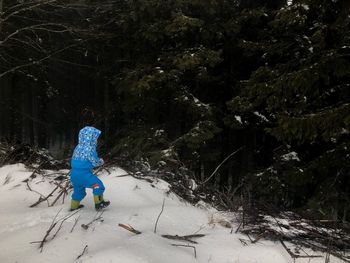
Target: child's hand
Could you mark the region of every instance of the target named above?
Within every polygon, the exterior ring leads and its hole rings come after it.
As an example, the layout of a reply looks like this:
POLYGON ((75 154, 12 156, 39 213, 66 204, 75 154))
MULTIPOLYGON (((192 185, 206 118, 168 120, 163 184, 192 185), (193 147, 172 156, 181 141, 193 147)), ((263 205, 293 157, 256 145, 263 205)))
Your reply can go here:
POLYGON ((104 161, 101 157, 100 159, 100 165, 102 166, 104 163, 104 161))

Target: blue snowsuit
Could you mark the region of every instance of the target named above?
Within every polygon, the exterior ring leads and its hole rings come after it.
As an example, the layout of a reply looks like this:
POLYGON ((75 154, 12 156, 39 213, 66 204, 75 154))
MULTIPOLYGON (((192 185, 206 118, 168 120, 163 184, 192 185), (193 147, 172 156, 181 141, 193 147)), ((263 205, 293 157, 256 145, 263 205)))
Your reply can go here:
POLYGON ((94 195, 100 196, 104 193, 105 188, 102 182, 98 177, 94 175, 92 169, 99 166, 103 164, 103 161, 98 157, 96 149, 97 144, 97 140, 101 132, 101 131, 93 127, 87 126, 80 130, 79 135, 79 142, 74 151, 71 161, 71 182, 73 186, 73 190, 72 199, 77 201, 81 201, 86 195, 85 188, 92 188, 94 195))

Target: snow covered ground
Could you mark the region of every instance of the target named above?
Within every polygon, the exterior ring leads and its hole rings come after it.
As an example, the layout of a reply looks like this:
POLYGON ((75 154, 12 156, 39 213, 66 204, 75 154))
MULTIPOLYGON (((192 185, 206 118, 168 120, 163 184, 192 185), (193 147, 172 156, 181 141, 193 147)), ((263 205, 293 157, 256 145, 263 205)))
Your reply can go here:
MULTIPOLYGON (((42 253, 38 248, 39 244, 30 242, 42 240, 56 215, 61 210, 57 218, 61 218, 69 214, 69 198, 63 205, 61 201, 50 208, 45 201, 35 208, 28 207, 37 201, 40 193, 47 196, 55 186, 52 181, 39 176, 30 181, 30 186, 33 191, 29 191, 27 185, 23 180, 27 179, 33 173, 20 164, 0 167, 0 263, 30 263, 51 262, 55 263, 82 262, 102 263, 107 262, 134 263, 191 263, 196 262, 231 263, 285 263, 293 261, 280 243, 262 240, 254 244, 250 243, 246 236, 239 234, 231 233, 231 228, 224 227, 221 222, 231 221, 232 216, 218 212, 214 209, 203 206, 196 207, 182 201, 176 196, 172 194, 167 195, 168 184, 161 180, 151 183, 144 180, 138 180, 131 176, 117 177, 127 173, 119 168, 112 169, 112 174, 102 173, 100 177, 106 186, 105 198, 111 200, 111 205, 102 215, 104 221, 98 221, 92 224, 86 231, 80 225, 90 222, 96 214, 93 207, 92 195, 90 191, 82 203, 86 206, 65 222, 55 238, 51 240, 54 230, 45 244, 42 253), (162 235, 189 235, 194 233, 206 235, 196 240, 199 244, 191 244, 187 242, 163 238, 162 235), (118 226, 119 223, 128 224, 143 233, 136 235, 118 226), (165 200, 164 210, 159 219, 157 226, 157 234, 154 233, 155 223, 162 207, 163 199, 165 200), (196 249, 196 259, 193 247, 173 246, 171 244, 186 245, 193 245, 196 249), (73 225, 77 218, 78 222, 72 233, 73 225), (86 246, 85 254, 77 259, 86 246), (239 239, 246 240, 248 245, 243 244, 239 239)), ((304 259, 300 258, 296 262, 310 262, 314 263, 325 262, 323 258, 304 259)), ((331 262, 341 262, 332 257, 331 262)), ((233 225, 234 230, 238 227, 233 225)))

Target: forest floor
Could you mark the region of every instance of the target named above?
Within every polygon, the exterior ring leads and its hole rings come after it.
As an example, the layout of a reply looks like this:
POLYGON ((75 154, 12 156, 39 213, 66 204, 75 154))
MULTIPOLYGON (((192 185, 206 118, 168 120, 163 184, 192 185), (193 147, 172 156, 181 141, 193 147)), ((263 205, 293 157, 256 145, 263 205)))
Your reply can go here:
MULTIPOLYGON (((69 212, 69 196, 62 195, 57 199, 56 191, 48 200, 43 201, 32 207, 38 200, 46 197, 59 185, 58 174, 66 175, 67 171, 45 171, 45 174, 33 176, 33 171, 20 164, 1 166, 0 172, 0 258, 2 263, 78 262, 165 263, 191 263, 196 262, 231 263, 281 263, 294 262, 301 263, 308 262, 317 263, 326 262, 324 254, 304 249, 308 255, 317 255, 322 257, 292 259, 282 243, 260 239, 253 243, 243 234, 235 231, 239 225, 235 222, 236 214, 221 212, 203 203, 191 205, 169 191, 169 183, 158 179, 140 180, 129 175, 122 169, 116 168, 101 172, 99 176, 106 186, 105 198, 111 200, 111 205, 101 214, 94 210, 91 190, 82 202, 86 207, 74 212, 69 212), (119 225, 129 226, 129 230, 136 229, 142 233, 136 234, 119 225)), ((328 262, 343 262, 331 256, 328 262)))

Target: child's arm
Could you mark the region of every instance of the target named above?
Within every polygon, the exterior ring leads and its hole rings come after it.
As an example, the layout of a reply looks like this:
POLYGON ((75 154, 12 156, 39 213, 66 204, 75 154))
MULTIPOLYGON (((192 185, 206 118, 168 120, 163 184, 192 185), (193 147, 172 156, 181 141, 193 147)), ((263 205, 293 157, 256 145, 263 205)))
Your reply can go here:
POLYGON ((88 155, 88 160, 90 161, 93 166, 93 167, 97 167, 103 165, 103 160, 98 157, 96 150, 93 150, 89 156, 88 155))

